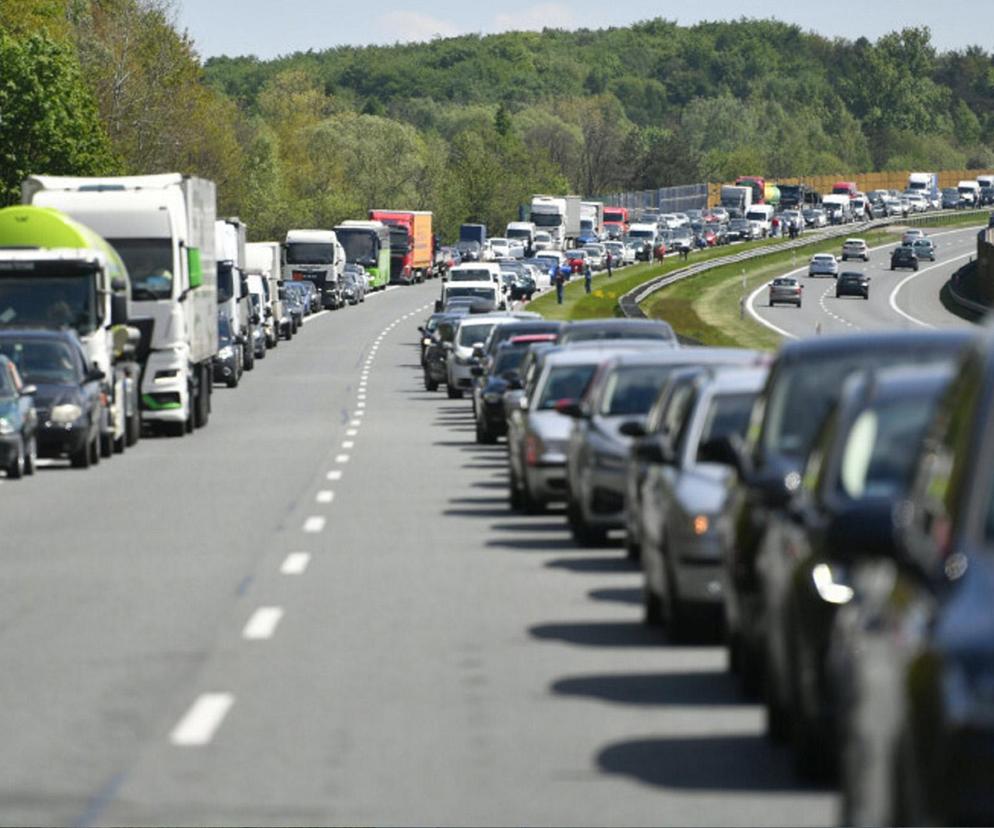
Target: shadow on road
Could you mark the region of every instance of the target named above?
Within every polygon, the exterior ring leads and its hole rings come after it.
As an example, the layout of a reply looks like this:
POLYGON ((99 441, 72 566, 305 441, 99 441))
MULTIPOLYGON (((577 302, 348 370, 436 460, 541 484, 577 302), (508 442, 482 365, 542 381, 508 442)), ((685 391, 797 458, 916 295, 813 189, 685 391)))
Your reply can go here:
POLYGON ((617 704, 652 706, 672 705, 691 706, 727 706, 746 705, 729 674, 723 671, 698 671, 696 672, 593 675, 564 678, 553 683, 550 689, 553 694, 594 699, 617 704))
POLYGON ((635 606, 641 606, 643 601, 642 590, 639 588, 603 588, 588 591, 588 596, 595 601, 613 602, 627 604, 635 606))
POLYGON ((538 639, 591 647, 646 647, 659 648, 663 639, 660 633, 649 628, 639 622, 613 621, 604 622, 574 622, 542 624, 533 626, 528 630, 529 634, 538 639))

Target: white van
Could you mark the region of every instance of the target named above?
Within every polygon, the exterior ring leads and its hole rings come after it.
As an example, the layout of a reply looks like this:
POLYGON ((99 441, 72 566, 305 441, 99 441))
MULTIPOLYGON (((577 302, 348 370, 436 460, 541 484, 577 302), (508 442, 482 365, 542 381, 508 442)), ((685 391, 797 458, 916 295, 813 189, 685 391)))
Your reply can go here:
POLYGON ((443 284, 441 298, 436 304, 436 311, 442 311, 450 299, 456 297, 467 297, 492 303, 495 310, 507 310, 507 303, 501 285, 492 281, 450 281, 443 284))
POLYGON ((763 237, 769 236, 772 230, 772 219, 775 213, 775 209, 772 205, 764 204, 753 205, 746 211, 745 218, 751 222, 756 223, 759 227, 763 237))
POLYGON ((976 180, 963 180, 958 183, 957 187, 961 200, 968 206, 979 206, 980 186, 976 180))
POLYGON ((461 264, 450 269, 446 281, 451 282, 468 282, 491 281, 497 284, 501 284, 501 273, 499 264, 491 262, 476 262, 472 263, 461 264))

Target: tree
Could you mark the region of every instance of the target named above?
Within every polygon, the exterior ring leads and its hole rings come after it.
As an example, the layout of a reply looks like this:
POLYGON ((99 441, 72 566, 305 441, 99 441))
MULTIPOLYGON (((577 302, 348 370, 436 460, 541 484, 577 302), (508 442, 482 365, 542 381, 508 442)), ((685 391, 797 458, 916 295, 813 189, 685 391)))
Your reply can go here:
POLYGON ((0 30, 0 187, 0 204, 19 202, 21 181, 31 173, 82 175, 106 174, 115 171, 116 164, 107 136, 101 125, 94 101, 82 79, 79 66, 71 46, 60 44, 43 35, 36 34, 19 41, 0 30))

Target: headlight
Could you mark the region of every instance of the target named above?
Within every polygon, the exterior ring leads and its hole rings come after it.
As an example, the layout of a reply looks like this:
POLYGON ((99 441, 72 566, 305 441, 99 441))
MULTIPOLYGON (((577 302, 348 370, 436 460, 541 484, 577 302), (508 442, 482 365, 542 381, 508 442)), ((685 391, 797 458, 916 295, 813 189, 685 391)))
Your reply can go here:
POLYGON ((231 359, 234 355, 234 350, 232 346, 223 346, 218 352, 218 357, 222 359, 231 359))
POLYGON ((61 404, 53 407, 49 418, 51 422, 59 424, 68 424, 74 422, 81 417, 82 413, 81 407, 75 404, 61 404))
POLYGON ((432 344, 432 340, 431 339, 426 337, 422 341, 422 345, 426 347, 430 346, 432 344))
POLYGON ((0 418, 0 435, 9 435, 14 433, 15 429, 12 423, 8 419, 4 418, 0 418))

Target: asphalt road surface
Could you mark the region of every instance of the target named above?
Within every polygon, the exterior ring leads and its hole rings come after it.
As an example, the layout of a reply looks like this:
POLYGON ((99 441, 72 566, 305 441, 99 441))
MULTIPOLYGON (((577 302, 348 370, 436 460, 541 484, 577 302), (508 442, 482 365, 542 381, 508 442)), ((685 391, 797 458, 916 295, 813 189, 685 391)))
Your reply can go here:
MULTIPOLYGON (((940 299, 941 289, 952 274, 976 255, 977 227, 965 229, 924 229, 937 245, 936 262, 922 261, 918 272, 905 269, 890 271, 890 253, 899 241, 871 250, 869 263, 852 260, 839 263, 840 271, 864 271, 871 275, 869 300, 851 296, 835 297, 835 280, 829 277, 807 277, 808 257, 797 256, 797 269, 789 274, 800 277, 805 290, 801 309, 788 305, 768 307, 766 287, 755 290, 749 299, 750 311, 782 335, 795 336, 886 328, 895 329, 912 329, 936 327, 968 327, 973 324, 947 311, 940 299)), ((835 253, 841 252, 842 238, 835 253)), ((853 237, 861 234, 854 229, 853 237)))
MULTIPOLYGON (((439 291, 432 283, 373 296, 363 306, 313 317, 293 342, 280 344, 235 391, 217 388, 209 428, 182 439, 154 438, 86 473, 50 463, 33 478, 0 483, 0 664, 0 821, 6 824, 591 824, 822 825, 838 816, 834 793, 800 787, 791 773, 789 754, 765 741, 763 710, 738 697, 719 646, 672 646, 640 623, 640 578, 619 547, 580 550, 570 542, 561 512, 525 518, 507 510, 505 447, 475 445, 469 402, 423 391, 415 331, 439 291)), ((848 301, 838 315, 863 327, 886 313, 888 286, 906 276, 876 276, 870 303, 848 301)), ((833 325, 809 289, 804 309, 759 310, 790 330, 833 325)), ((919 286, 939 284, 938 269, 908 284, 897 305, 918 314, 919 286)), ((950 235, 940 248, 940 267, 959 251, 950 235)))

